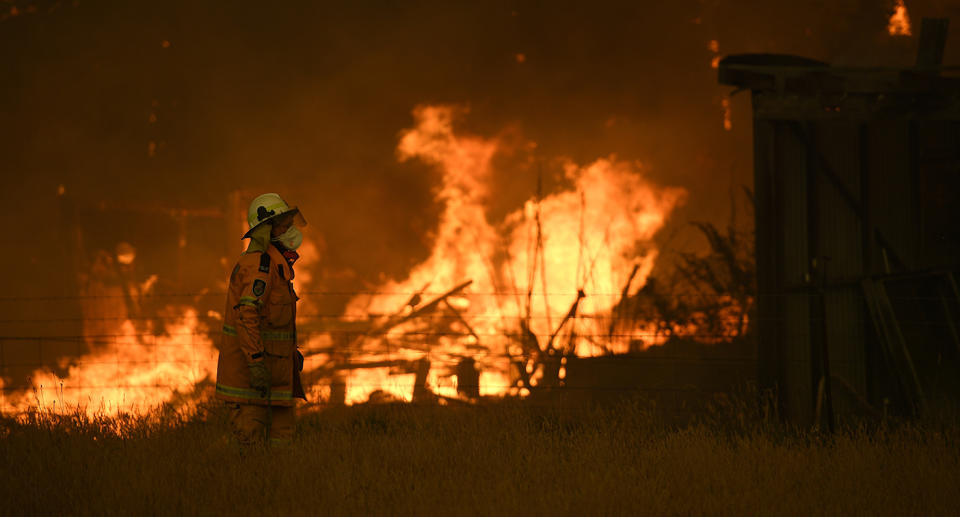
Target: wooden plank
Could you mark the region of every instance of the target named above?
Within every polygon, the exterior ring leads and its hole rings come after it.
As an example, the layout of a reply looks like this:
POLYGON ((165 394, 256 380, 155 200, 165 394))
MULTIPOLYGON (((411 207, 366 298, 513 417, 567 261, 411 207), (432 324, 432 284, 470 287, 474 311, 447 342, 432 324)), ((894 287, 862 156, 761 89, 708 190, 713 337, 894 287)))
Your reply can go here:
POLYGON ((949 18, 923 18, 920 32, 916 62, 916 67, 924 69, 936 69, 942 64, 949 26, 949 18))
POLYGON ((411 372, 416 371, 413 367, 417 364, 416 361, 397 359, 392 360, 372 361, 367 362, 345 363, 335 365, 333 369, 338 371, 343 370, 352 370, 365 369, 382 368, 386 367, 391 368, 400 368, 409 369, 411 372))
POLYGON ((473 280, 468 280, 447 291, 433 300, 408 314, 403 316, 389 318, 385 323, 370 331, 369 336, 378 336, 384 334, 393 328, 432 310, 449 297, 460 292, 467 287, 472 284, 473 280))
POLYGON ((577 297, 566 314, 548 340, 546 347, 548 353, 556 349, 554 342, 556 337, 567 322, 575 317, 580 301, 586 296, 584 290, 578 290, 577 297))
POLYGON ((924 392, 891 304, 882 281, 874 281, 870 279, 863 279, 862 287, 873 325, 887 355, 893 363, 892 365, 911 403, 918 412, 922 412, 925 404, 924 392))
POLYGON ((786 97, 802 96, 818 99, 823 93, 862 94, 872 95, 879 94, 911 93, 915 94, 933 91, 947 91, 958 83, 958 78, 929 73, 930 67, 939 72, 953 72, 960 67, 935 65, 925 68, 850 68, 828 67, 786 67, 776 66, 726 65, 722 61, 719 67, 719 83, 755 91, 773 92, 786 97))

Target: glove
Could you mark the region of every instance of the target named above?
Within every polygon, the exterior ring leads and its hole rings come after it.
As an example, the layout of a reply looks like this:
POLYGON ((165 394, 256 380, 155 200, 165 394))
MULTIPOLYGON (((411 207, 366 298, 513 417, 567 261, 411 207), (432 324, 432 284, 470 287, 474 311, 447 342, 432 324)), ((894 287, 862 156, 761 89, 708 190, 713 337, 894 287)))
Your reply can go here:
POLYGON ((304 363, 304 357, 299 350, 295 350, 295 354, 293 359, 296 371, 301 372, 303 371, 304 363))
POLYGON ((266 398, 271 382, 271 378, 270 373, 264 361, 259 361, 257 362, 252 362, 248 364, 250 372, 252 388, 260 392, 261 397, 266 398))

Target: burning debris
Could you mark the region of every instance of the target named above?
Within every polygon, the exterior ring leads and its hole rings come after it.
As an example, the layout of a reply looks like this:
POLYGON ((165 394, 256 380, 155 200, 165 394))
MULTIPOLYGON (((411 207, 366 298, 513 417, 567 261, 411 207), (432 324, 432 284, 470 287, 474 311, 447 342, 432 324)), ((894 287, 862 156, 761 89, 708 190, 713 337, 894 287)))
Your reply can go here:
POLYGON ((98 339, 91 351, 75 364, 64 358, 59 366, 67 370, 67 374, 61 377, 48 369, 37 370, 31 380, 34 389, 15 392, 6 397, 5 404, 18 413, 34 409, 42 411, 72 411, 78 408, 89 415, 102 414, 114 415, 126 412, 146 412, 166 403, 195 403, 199 395, 198 385, 212 378, 216 365, 216 349, 192 307, 167 307, 164 328, 157 333, 138 331, 131 320, 122 321, 120 334, 108 336, 89 336, 98 339))
MULTIPOLYGON (((738 234, 722 234, 708 224, 700 226, 720 262, 681 255, 677 271, 689 280, 712 281, 708 304, 683 302, 650 278, 661 252, 653 239, 687 195, 682 188, 656 186, 643 176, 643 164, 606 157, 583 166, 562 158, 549 163, 561 174, 559 188, 543 193, 543 165, 527 160, 534 194, 518 208, 495 220, 489 215, 496 156, 510 145, 500 138, 486 138, 456 131, 453 123, 467 111, 449 106, 421 106, 414 111, 415 125, 402 133, 397 148, 398 160, 420 160, 439 169, 442 179, 434 197, 442 208, 429 257, 414 267, 403 281, 388 281, 352 298, 340 318, 319 324, 303 319, 304 381, 318 398, 333 403, 355 404, 370 401, 464 403, 487 397, 520 396, 564 386, 570 359, 640 352, 678 336, 704 337, 703 342, 718 342, 741 337, 748 322, 750 273, 723 262, 747 249, 738 234)), ((201 392, 196 389, 212 376, 216 352, 209 329, 219 325, 219 313, 191 307, 167 307, 162 318, 150 318, 141 307, 141 300, 157 281, 155 274, 144 281, 131 274, 137 255, 134 246, 122 242, 114 255, 101 253, 81 281, 89 298, 83 315, 90 351, 74 363, 63 361, 61 378, 46 369, 33 374, 32 388, 7 397, 7 405, 21 411, 33 406, 78 406, 92 412, 145 409, 201 392)), ((298 291, 308 294, 311 281, 309 267, 296 277, 298 291)), ((304 261, 316 260, 317 245, 305 243, 304 261)), ((537 146, 527 141, 522 147, 530 152, 537 146)))
POLYGON ((457 109, 443 106, 423 106, 414 111, 416 126, 402 134, 398 147, 399 160, 420 159, 439 168, 443 174, 436 198, 444 207, 430 257, 412 270, 406 280, 378 285, 375 293, 356 296, 347 307, 345 318, 362 323, 343 331, 344 337, 319 336, 306 347, 320 356, 314 374, 329 379, 332 399, 351 404, 386 395, 399 400, 475 398, 479 396, 522 395, 538 387, 562 385, 565 357, 630 351, 629 345, 611 344, 601 321, 616 306, 624 280, 630 275, 633 291, 643 288, 659 254, 652 239, 686 195, 682 189, 655 187, 642 176, 642 165, 605 157, 585 166, 560 161, 568 189, 535 197, 499 221, 490 221, 487 212, 493 158, 502 144, 499 140, 461 134, 452 129, 457 109))

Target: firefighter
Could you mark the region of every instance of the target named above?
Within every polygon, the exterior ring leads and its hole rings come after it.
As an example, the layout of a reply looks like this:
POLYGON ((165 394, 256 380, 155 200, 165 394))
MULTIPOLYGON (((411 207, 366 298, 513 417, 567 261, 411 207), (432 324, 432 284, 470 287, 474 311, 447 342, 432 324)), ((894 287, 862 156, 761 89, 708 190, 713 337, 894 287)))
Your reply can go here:
POLYGON ((254 199, 248 210, 249 231, 243 237, 251 240, 232 271, 229 283, 217 373, 216 396, 229 404, 232 431, 242 447, 265 442, 271 445, 283 445, 293 438, 296 398, 306 399, 299 377, 303 367, 303 357, 297 349, 295 324, 297 296, 293 288, 293 265, 298 257, 296 250, 303 240, 298 227, 306 224, 297 207, 290 207, 278 194, 268 193, 254 199))

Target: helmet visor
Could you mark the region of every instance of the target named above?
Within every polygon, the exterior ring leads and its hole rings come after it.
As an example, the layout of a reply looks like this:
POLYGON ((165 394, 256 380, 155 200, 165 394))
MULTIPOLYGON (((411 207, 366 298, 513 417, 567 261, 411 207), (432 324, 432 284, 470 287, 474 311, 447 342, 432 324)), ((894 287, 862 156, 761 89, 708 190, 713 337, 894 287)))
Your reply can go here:
POLYGON ((278 222, 286 222, 288 218, 292 217, 292 224, 300 228, 306 227, 307 223, 305 219, 300 211, 298 207, 291 207, 290 210, 276 217, 275 220, 278 222))

